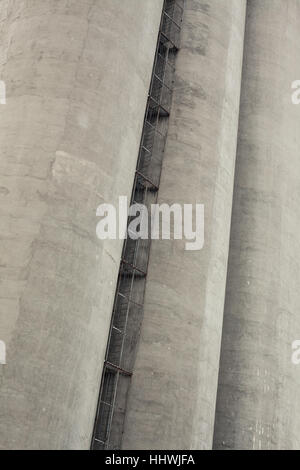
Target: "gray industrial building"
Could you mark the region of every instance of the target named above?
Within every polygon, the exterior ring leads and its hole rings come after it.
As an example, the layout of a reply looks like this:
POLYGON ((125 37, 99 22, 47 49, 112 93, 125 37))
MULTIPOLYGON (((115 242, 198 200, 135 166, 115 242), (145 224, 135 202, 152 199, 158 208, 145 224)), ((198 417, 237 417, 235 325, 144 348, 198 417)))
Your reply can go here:
POLYGON ((0 0, 0 79, 6 94, 0 105, 0 342, 7 355, 0 365, 0 449, 300 449, 300 367, 292 362, 292 344, 300 335, 300 108, 292 102, 292 83, 300 79, 300 0, 0 0), (135 203, 205 204, 205 246, 199 251, 185 251, 184 240, 99 239, 96 234, 97 206, 106 203, 117 205, 120 195, 135 203))

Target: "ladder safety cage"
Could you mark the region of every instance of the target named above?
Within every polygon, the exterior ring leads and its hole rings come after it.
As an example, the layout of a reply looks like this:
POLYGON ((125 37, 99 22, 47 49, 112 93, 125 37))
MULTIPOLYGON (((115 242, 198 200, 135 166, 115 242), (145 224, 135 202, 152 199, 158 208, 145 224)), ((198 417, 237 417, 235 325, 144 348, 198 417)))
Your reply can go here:
MULTIPOLYGON (((143 303, 151 239, 140 239, 135 240, 128 237, 124 243, 109 335, 101 384, 91 448, 95 450, 112 449, 121 449, 122 438, 127 396, 133 370, 137 345, 143 316, 143 303)), ((179 48, 180 32, 184 6, 184 0, 164 0, 164 3, 152 76, 145 116, 132 195, 131 203, 144 204, 147 208, 156 203, 159 185, 174 84, 176 55, 179 48)), ((132 218, 128 218, 128 226, 132 218)))

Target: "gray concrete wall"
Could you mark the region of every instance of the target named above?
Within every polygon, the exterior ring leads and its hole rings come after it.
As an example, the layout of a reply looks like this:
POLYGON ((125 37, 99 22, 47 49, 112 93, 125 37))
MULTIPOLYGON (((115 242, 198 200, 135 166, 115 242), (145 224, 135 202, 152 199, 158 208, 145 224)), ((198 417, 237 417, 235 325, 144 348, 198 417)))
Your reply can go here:
POLYGON ((299 157, 300 139, 300 108, 291 102, 291 83, 300 77, 300 44, 299 40, 300 4, 299 0, 249 0, 248 4, 238 146, 227 287, 214 445, 218 449, 300 449, 300 403, 299 399, 300 377, 299 369, 291 363, 291 343, 300 336, 300 299, 299 280, 300 264, 299 253, 300 187, 299 183, 300 161, 299 157))
POLYGON ((212 0, 208 2, 197 0, 187 0, 183 23, 181 47, 176 66, 177 75, 158 203, 205 203, 205 248, 199 252, 185 251, 185 241, 153 241, 152 245, 146 291, 144 317, 139 348, 130 391, 124 434, 123 448, 140 449, 206 449, 211 447, 212 442, 226 276, 231 208, 236 147, 245 15, 245 0, 212 0))
POLYGON ((0 366, 0 449, 80 449, 89 447, 95 413, 121 250, 123 241, 101 242, 96 238, 96 207, 103 202, 115 203, 119 195, 130 195, 131 191, 162 8, 162 0, 0 0, 0 78, 7 84, 7 104, 0 106, 0 337, 7 344, 7 366, 0 366))

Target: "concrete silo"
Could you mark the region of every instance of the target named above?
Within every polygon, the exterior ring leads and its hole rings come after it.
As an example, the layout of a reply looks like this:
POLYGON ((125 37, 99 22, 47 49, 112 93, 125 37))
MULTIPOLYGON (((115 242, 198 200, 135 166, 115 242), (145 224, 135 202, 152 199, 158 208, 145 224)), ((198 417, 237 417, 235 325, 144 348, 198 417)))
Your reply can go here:
POLYGON ((244 57, 236 170, 228 273, 214 443, 215 449, 300 449, 299 395, 300 377, 299 370, 291 361, 293 341, 299 339, 300 327, 299 254, 300 187, 299 182, 300 114, 299 107, 291 103, 291 83, 300 78, 300 47, 299 38, 300 2, 295 0, 280 0, 272 1, 248 0, 244 57))
POLYGON ((0 4, 0 79, 5 82, 7 91, 6 105, 0 105, 0 234, 0 339, 7 344, 7 364, 0 367, 0 447, 4 449, 84 449, 89 447, 92 431, 122 246, 122 240, 102 242, 96 238, 96 207, 103 202, 116 203, 119 195, 130 195, 133 181, 162 8, 163 0, 58 0, 37 0, 25 1, 2 0, 0 4))
POLYGON ((176 63, 176 78, 158 199, 158 203, 205 204, 205 245, 202 251, 185 251, 185 240, 161 240, 152 242, 145 297, 144 315, 139 346, 130 390, 124 429, 123 448, 154 449, 209 449, 212 443, 227 265, 232 196, 236 150, 246 1, 213 0, 209 2, 188 0, 185 5, 181 34, 181 44, 176 63))

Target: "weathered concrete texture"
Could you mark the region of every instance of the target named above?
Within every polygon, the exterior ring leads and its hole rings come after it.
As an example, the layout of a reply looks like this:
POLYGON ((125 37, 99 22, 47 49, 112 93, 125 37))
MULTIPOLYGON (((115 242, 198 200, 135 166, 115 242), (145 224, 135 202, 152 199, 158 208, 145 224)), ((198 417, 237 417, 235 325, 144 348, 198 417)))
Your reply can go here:
POLYGON ((248 3, 237 161, 227 287, 214 445, 218 449, 300 449, 300 443, 300 375, 299 370, 291 361, 291 343, 300 336, 300 297, 299 282, 300 262, 299 253, 300 187, 299 182, 300 108, 291 103, 291 83, 300 77, 300 44, 299 40, 300 4, 298 0, 275 0, 271 1, 251 0, 248 3))
POLYGON ((225 288, 234 169, 235 162, 245 14, 245 2, 240 0, 212 0, 208 2, 197 0, 187 0, 182 31, 182 46, 176 64, 177 76, 158 203, 205 203, 205 246, 202 251, 194 252, 185 251, 185 241, 153 241, 151 253, 146 291, 144 319, 139 348, 130 391, 123 444, 123 448, 170 449, 206 449, 212 446, 213 430, 225 288))
POLYGON ((7 366, 0 366, 0 449, 80 449, 89 447, 93 424, 122 245, 122 241, 100 242, 96 237, 96 207, 103 202, 115 203, 119 195, 130 196, 162 8, 162 0, 0 0, 0 78, 7 84, 7 104, 0 107, 0 337, 7 345, 7 366))

